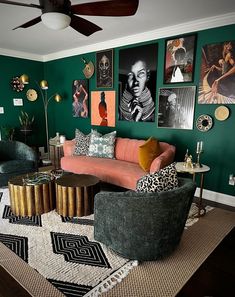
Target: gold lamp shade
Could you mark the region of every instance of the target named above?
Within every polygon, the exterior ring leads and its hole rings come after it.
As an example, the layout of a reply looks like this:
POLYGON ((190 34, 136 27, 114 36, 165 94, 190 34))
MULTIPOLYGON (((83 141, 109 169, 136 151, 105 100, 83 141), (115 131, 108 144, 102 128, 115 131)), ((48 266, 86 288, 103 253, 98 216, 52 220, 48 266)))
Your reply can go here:
POLYGON ((40 85, 41 89, 45 90, 48 89, 48 82, 46 80, 42 80, 40 83, 40 85))
POLYGON ((23 74, 20 76, 20 80, 25 86, 25 84, 29 84, 29 76, 25 74, 23 74))
POLYGON ((62 99, 62 97, 58 94, 56 94, 54 98, 54 99, 56 102, 60 102, 62 99))

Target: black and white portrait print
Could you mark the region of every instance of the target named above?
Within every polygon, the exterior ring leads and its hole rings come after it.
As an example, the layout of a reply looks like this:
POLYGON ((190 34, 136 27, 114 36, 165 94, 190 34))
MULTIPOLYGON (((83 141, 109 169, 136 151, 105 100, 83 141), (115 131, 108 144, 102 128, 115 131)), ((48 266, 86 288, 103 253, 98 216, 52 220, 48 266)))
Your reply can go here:
POLYGON ((157 44, 150 44, 146 45, 119 50, 119 81, 120 85, 119 100, 119 120, 133 121, 138 122, 140 121, 145 122, 153 122, 155 114, 156 86, 156 75, 157 53, 157 44))
POLYGON ((158 127, 170 128, 183 129, 193 129, 194 108, 195 96, 196 87, 195 86, 191 87, 166 88, 162 88, 159 90, 158 123, 158 127))

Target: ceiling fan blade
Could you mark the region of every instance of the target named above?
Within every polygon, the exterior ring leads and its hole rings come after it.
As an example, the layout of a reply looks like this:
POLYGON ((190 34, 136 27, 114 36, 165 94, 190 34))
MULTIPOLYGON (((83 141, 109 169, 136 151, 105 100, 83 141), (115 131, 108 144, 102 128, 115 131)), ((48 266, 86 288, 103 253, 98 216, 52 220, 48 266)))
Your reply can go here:
POLYGON ((4 0, 0 0, 0 3, 12 5, 22 6, 29 7, 37 8, 42 9, 43 7, 39 5, 33 4, 29 4, 23 3, 12 1, 4 0))
POLYGON ((78 16, 74 15, 71 16, 71 21, 70 26, 77 31, 86 36, 89 36, 97 31, 102 30, 102 28, 101 28, 95 24, 78 16))
POLYGON ((40 22, 41 20, 41 16, 40 16, 36 18, 31 20, 30 21, 23 24, 12 29, 14 30, 18 28, 27 28, 36 24, 40 22))
POLYGON ((73 14, 85 15, 96 16, 127 16, 134 15, 136 12, 138 7, 139 1, 140 0, 112 0, 108 1, 102 1, 73 5, 71 6, 71 10, 73 14))

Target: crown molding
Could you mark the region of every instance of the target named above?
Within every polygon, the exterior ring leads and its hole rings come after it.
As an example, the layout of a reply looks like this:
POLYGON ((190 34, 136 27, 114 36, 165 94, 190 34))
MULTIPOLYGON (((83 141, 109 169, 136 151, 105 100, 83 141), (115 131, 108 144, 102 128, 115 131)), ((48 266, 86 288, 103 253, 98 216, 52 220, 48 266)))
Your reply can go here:
POLYGON ((30 60, 43 62, 43 56, 30 53, 19 51, 18 51, 7 49, 0 48, 0 55, 12 57, 24 59, 30 60))
POLYGON ((120 47, 125 45, 129 45, 141 42, 151 41, 156 39, 169 37, 171 36, 193 32, 222 26, 234 24, 235 16, 235 12, 219 15, 208 18, 205 18, 183 23, 158 29, 124 37, 110 40, 104 42, 96 43, 91 45, 80 47, 67 50, 61 51, 46 55, 38 55, 30 53, 18 51, 3 49, 0 48, 0 55, 4 55, 14 57, 32 60, 44 62, 50 61, 86 53, 93 52, 110 48, 120 47))

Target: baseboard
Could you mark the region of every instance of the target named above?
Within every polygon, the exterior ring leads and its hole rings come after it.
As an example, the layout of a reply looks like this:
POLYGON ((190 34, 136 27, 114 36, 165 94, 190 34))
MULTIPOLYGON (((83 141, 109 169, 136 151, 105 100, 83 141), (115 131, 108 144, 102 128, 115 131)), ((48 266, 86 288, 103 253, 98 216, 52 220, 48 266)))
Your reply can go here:
MULTIPOLYGON (((235 197, 230 195, 219 193, 208 190, 204 189, 206 190, 203 190, 203 196, 202 194, 203 199, 209 200, 214 202, 223 204, 228 205, 234 207, 235 207, 235 197)), ((200 192, 200 188, 197 188, 196 191, 195 196, 199 197, 200 192)))

